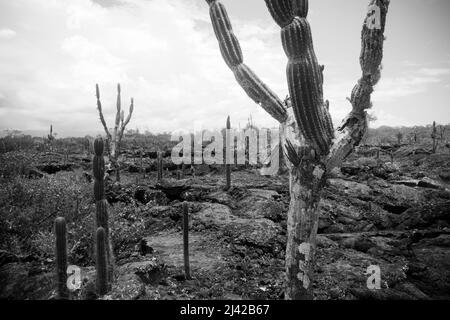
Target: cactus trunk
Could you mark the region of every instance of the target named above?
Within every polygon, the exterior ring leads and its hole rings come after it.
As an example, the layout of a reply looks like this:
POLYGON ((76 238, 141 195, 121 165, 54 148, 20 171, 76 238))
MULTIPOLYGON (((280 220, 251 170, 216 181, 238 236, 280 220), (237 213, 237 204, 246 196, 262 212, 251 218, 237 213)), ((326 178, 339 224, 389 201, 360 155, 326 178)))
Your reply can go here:
POLYGON ((54 228, 55 228, 56 242, 55 250, 56 260, 57 286, 57 294, 59 299, 65 299, 69 297, 67 286, 67 241, 66 222, 63 217, 59 217, 55 219, 54 228))
POLYGON ((286 282, 285 299, 312 299, 312 292, 313 270, 316 245, 316 239, 319 217, 319 204, 322 190, 325 184, 325 173, 324 166, 316 160, 304 161, 297 166, 291 167, 290 176, 290 197, 291 197, 288 215, 287 229, 288 237, 286 249, 286 282))
POLYGON ((187 280, 191 279, 190 271, 189 252, 189 221, 188 206, 186 202, 184 202, 183 205, 183 242, 184 254, 184 258, 185 276, 187 280))

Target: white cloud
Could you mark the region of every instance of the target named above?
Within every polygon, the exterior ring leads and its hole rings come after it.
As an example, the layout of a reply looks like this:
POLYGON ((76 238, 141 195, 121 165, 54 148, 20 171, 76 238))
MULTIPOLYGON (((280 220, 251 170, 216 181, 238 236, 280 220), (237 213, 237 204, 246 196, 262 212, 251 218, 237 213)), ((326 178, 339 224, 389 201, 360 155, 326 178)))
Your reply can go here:
POLYGON ((383 77, 376 89, 374 95, 376 101, 387 101, 425 92, 429 89, 430 85, 445 81, 444 77, 450 75, 450 69, 446 68, 422 68, 413 72, 409 75, 405 75, 396 77, 383 77))
MULTIPOLYGON (((212 128, 223 127, 227 114, 231 115, 233 124, 244 126, 250 113, 257 125, 272 126, 276 123, 261 108, 251 101, 237 84, 232 73, 223 61, 211 25, 206 2, 194 0, 125 0, 117 1, 95 0, 16 0, 0 2, 0 13, 8 12, 1 19, 10 29, 0 29, 0 40, 19 34, 13 41, 0 41, 0 86, 3 97, 0 101, 0 127, 17 127, 21 129, 46 129, 51 122, 58 128, 60 135, 67 129, 89 132, 101 130, 95 106, 95 84, 99 82, 106 119, 111 125, 114 116, 116 83, 122 83, 122 104, 127 107, 130 97, 134 97, 136 106, 130 126, 153 131, 169 131, 189 126, 196 121, 202 121, 212 128)), ((279 28, 270 17, 246 20, 244 16, 232 14, 231 18, 235 32, 241 43, 245 63, 283 99, 288 92, 285 71, 287 59, 281 45, 279 28)), ((359 36, 354 42, 336 47, 327 31, 328 25, 318 20, 314 39, 323 38, 316 47, 323 57, 317 56, 322 63, 326 60, 325 79, 325 98, 330 99, 330 109, 336 125, 348 113, 350 106, 346 100, 360 73, 356 55, 359 50, 359 36), (348 63, 350 51, 354 53, 354 62, 348 63)), ((426 91, 431 84, 444 81, 449 69, 423 68, 418 72, 397 76, 383 76, 373 100, 394 103, 395 99, 426 91)))
POLYGON ((6 29, 0 29, 0 39, 11 39, 15 37, 16 36, 16 32, 14 30, 5 28, 6 29))

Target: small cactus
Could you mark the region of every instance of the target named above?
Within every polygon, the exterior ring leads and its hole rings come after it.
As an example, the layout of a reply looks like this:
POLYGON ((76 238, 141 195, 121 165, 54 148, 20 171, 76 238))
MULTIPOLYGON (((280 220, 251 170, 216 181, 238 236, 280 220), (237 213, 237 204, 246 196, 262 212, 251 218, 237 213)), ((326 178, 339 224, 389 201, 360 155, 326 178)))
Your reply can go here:
POLYGON ((54 224, 56 239, 56 245, 55 249, 56 261, 57 285, 57 293, 59 299, 64 299, 68 298, 67 279, 67 247, 66 224, 66 220, 62 217, 57 217, 54 224))
POLYGON ((158 182, 161 182, 163 177, 163 169, 162 152, 160 151, 158 151, 157 156, 157 178, 158 182))
POLYGON ((434 120, 433 123, 431 137, 433 141, 432 150, 433 153, 436 153, 437 148, 438 144, 438 138, 436 126, 436 122, 434 120))
POLYGON ((108 279, 107 244, 106 232, 104 228, 98 227, 96 233, 96 286, 98 295, 103 295, 107 293, 108 289, 108 279))
POLYGON ((146 178, 145 173, 144 162, 143 160, 144 152, 142 148, 140 151, 140 170, 144 180, 146 178))
POLYGON ((183 202, 183 234, 184 254, 184 258, 185 276, 187 280, 191 279, 190 271, 189 254, 189 221, 188 206, 186 202, 183 202))
MULTIPOLYGON (((226 158, 225 165, 226 183, 225 190, 229 190, 231 186, 231 165, 228 158, 226 158)), ((229 153, 228 152, 232 153, 233 147, 233 143, 229 141, 227 141, 227 149, 229 149, 225 152, 229 153)), ((227 119, 226 126, 227 132, 230 132, 231 126, 230 120, 230 116, 228 116, 227 119)), ((227 140, 228 138, 228 133, 227 135, 227 140)))

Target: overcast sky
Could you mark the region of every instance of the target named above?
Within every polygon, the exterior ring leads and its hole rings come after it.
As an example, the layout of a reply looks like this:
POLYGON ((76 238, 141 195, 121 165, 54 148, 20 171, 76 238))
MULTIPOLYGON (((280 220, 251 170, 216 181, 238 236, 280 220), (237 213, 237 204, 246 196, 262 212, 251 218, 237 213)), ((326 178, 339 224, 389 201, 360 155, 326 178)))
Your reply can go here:
MULTIPOLYGON (((106 120, 111 127, 115 111, 115 84, 121 82, 124 108, 128 109, 130 96, 135 98, 135 113, 128 127, 158 132, 192 127, 194 123, 211 128, 223 128, 227 115, 231 116, 233 125, 245 126, 249 115, 258 126, 272 126, 276 123, 258 106, 251 101, 236 83, 233 75, 222 59, 210 22, 207 3, 200 0, 0 0, 0 129, 45 130, 52 124, 59 136, 91 134, 102 130, 95 105, 95 83, 99 83, 106 120)), ((389 125, 394 126, 427 124, 435 120, 441 123, 450 123, 449 107, 450 95, 450 44, 448 40, 450 4, 449 0, 391 0, 387 24, 382 77, 373 98, 374 106, 372 111, 378 119, 372 126, 389 125)), ((325 65, 325 98, 330 99, 330 109, 336 126, 350 109, 346 98, 360 75, 359 58, 361 25, 366 13, 368 0, 311 0, 309 18, 312 27, 315 50, 320 63, 325 65)), ((281 46, 279 27, 272 20, 262 0, 222 0, 228 10, 235 32, 240 40, 246 63, 283 99, 288 92, 285 75, 286 57, 281 46)))

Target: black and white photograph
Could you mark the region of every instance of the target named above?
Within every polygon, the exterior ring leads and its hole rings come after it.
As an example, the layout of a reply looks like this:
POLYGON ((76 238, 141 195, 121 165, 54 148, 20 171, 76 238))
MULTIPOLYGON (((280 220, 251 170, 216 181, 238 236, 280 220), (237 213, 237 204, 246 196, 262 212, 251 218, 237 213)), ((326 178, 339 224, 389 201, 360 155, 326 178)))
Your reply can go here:
POLYGON ((244 318, 281 319, 283 308, 307 306, 294 300, 325 301, 450 300, 450 0, 0 0, 0 301, 69 301, 104 300, 142 300, 141 307, 166 309, 168 319, 244 318))

